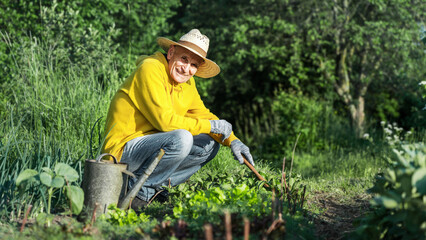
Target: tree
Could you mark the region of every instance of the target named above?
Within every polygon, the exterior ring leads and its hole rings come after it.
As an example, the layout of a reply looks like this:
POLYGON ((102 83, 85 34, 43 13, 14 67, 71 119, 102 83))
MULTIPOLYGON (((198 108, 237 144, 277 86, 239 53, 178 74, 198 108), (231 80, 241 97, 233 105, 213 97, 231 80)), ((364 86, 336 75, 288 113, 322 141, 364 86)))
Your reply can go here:
POLYGON ((401 80, 401 74, 407 74, 412 69, 422 69, 422 65, 413 67, 412 55, 420 50, 415 46, 419 39, 417 22, 423 20, 426 5, 420 1, 368 1, 335 0, 316 3, 307 19, 306 24, 302 26, 311 38, 307 37, 310 46, 316 48, 318 55, 316 62, 324 75, 334 86, 336 92, 347 108, 353 128, 357 137, 362 137, 365 131, 366 123, 366 97, 371 83, 386 80, 401 80))

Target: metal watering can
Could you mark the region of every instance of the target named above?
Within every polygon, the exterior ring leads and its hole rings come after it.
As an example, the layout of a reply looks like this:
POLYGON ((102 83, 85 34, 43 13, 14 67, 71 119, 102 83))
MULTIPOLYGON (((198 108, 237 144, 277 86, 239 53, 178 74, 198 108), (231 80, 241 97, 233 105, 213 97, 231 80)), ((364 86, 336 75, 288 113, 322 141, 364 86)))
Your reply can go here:
POLYGON ((159 163, 164 154, 164 150, 161 148, 159 153, 135 184, 131 191, 127 193, 128 176, 136 177, 133 173, 127 170, 127 164, 117 162, 117 159, 112 155, 107 153, 99 155, 96 160, 86 160, 82 184, 82 188, 85 196, 84 203, 88 210, 94 210, 96 207, 96 213, 101 214, 107 214, 107 209, 110 204, 117 204, 118 207, 122 209, 126 209, 130 206, 130 201, 135 198, 140 189, 159 163), (106 156, 111 156, 114 161, 101 160, 106 156))

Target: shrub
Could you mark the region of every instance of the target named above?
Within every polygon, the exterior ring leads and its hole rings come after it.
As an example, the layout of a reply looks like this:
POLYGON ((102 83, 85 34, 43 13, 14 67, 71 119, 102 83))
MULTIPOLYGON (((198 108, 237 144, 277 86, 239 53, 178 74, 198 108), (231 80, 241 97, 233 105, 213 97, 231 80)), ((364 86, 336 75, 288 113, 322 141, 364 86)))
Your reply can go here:
POLYGON ((426 232, 426 145, 422 144, 402 145, 402 150, 394 150, 395 154, 395 161, 382 173, 377 175, 375 184, 369 191, 375 195, 371 202, 375 210, 360 220, 360 226, 356 229, 355 238, 361 238, 368 236, 372 239, 424 239, 426 232))
POLYGON ((336 115, 331 105, 327 102, 323 100, 308 97, 299 92, 280 92, 273 102, 271 115, 278 118, 278 129, 272 134, 267 137, 259 149, 260 154, 267 159, 281 160, 283 156, 290 156, 298 135, 301 134, 297 142, 297 149, 302 151, 325 150, 329 150, 335 145, 343 146, 344 145, 350 145, 353 139, 347 137, 349 131, 345 128, 344 119, 336 115))

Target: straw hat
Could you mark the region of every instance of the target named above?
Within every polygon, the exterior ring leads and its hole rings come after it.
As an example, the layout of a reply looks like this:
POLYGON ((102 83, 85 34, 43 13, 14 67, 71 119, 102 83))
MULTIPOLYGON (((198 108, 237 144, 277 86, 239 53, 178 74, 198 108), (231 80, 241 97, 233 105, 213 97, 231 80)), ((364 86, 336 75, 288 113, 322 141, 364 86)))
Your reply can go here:
POLYGON ((167 51, 171 45, 177 45, 185 48, 196 54, 201 57, 205 62, 199 66, 195 74, 197 76, 203 78, 208 78, 216 76, 220 71, 220 67, 214 62, 206 58, 209 45, 209 38, 201 33, 198 29, 192 29, 191 31, 181 37, 177 43, 173 41, 164 37, 157 38, 157 42, 163 50, 167 51))

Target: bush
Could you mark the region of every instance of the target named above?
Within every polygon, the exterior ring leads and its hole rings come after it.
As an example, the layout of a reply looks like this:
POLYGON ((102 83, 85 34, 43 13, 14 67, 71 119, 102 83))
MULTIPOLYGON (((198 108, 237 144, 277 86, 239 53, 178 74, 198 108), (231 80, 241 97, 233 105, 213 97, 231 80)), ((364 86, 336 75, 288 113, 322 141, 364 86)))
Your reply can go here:
POLYGON ((363 238, 367 236, 371 239, 424 239, 426 235, 426 145, 422 144, 413 144, 411 145, 403 145, 401 150, 395 150, 395 160, 390 167, 386 169, 383 173, 376 176, 376 182, 370 192, 376 195, 371 202, 374 207, 374 211, 361 219, 360 224, 355 233, 355 238, 363 238))
POLYGON ((269 159, 280 160, 285 156, 290 156, 298 135, 301 134, 297 144, 297 149, 302 151, 329 150, 336 145, 342 146, 348 141, 353 140, 346 137, 346 141, 342 141, 345 138, 341 136, 349 132, 344 123, 344 119, 336 115, 332 107, 328 102, 318 99, 308 97, 299 92, 281 92, 274 100, 272 106, 272 111, 271 115, 276 117, 278 126, 274 133, 266 137, 259 152, 264 158, 269 159))

